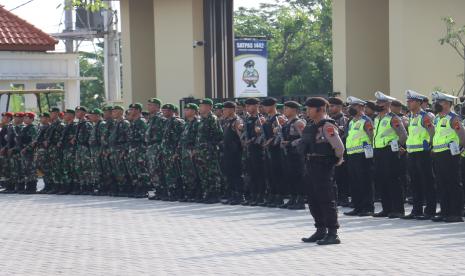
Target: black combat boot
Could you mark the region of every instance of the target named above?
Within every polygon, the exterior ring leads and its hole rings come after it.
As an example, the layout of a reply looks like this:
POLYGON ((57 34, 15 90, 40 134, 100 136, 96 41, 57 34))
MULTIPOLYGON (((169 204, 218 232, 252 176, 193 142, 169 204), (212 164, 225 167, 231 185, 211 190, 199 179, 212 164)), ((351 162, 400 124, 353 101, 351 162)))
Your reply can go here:
POLYGON ((340 244, 341 242, 337 234, 337 229, 329 229, 327 234, 326 234, 324 238, 318 241, 317 242, 318 245, 325 245, 340 244))
POLYGON ((317 228, 316 232, 314 234, 307 238, 302 238, 301 240, 306 243, 314 243, 324 238, 327 234, 327 229, 325 228, 317 228))

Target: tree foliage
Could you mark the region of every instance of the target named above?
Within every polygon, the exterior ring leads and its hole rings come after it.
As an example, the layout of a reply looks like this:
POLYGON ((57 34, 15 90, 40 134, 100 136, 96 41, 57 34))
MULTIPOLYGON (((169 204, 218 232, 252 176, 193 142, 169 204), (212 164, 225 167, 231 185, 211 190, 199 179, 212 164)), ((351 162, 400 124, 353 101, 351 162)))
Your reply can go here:
POLYGON ((80 71, 80 75, 83 77, 96 77, 96 80, 91 80, 81 81, 80 88, 80 97, 81 105, 85 106, 89 108, 98 108, 102 106, 105 101, 104 88, 104 83, 103 76, 104 72, 103 61, 103 51, 99 48, 96 53, 82 52, 79 53, 80 71))
POLYGON ((268 38, 268 53, 269 95, 294 95, 327 94, 332 92, 332 35, 331 0, 277 0, 275 4, 261 4, 259 9, 253 9, 239 8, 235 13, 235 35, 243 37, 252 36, 260 36, 268 38))

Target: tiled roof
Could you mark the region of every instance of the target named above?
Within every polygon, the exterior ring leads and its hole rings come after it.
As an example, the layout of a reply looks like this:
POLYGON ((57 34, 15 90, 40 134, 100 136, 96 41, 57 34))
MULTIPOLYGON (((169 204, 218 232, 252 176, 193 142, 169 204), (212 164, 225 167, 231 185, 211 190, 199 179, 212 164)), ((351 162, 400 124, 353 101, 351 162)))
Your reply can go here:
POLYGON ((58 41, 46 33, 37 28, 31 24, 20 18, 7 10, 2 6, 0 6, 0 51, 41 51, 54 50, 58 41))

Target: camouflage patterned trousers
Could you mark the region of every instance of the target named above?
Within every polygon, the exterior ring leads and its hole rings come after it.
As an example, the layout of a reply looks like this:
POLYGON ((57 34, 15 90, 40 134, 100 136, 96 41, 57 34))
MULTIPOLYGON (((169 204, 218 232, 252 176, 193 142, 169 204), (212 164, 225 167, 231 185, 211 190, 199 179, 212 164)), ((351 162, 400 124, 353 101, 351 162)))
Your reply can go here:
POLYGON ((117 187, 119 191, 123 192, 127 192, 129 187, 128 186, 128 170, 127 166, 128 158, 128 150, 123 146, 116 146, 111 148, 110 160, 112 167, 112 173, 115 178, 117 187))
POLYGON ((0 155, 0 179, 2 185, 7 186, 7 182, 9 179, 10 172, 8 163, 9 161, 8 157, 2 154, 3 155, 0 155))
POLYGON ((63 149, 62 154, 63 155, 62 162, 62 180, 61 184, 60 191, 64 191, 68 192, 72 190, 73 189, 78 190, 80 186, 77 186, 78 180, 77 182, 77 177, 75 169, 75 148, 73 147, 68 147, 63 149))
POLYGON ((84 191, 91 191, 91 160, 90 150, 88 146, 84 145, 77 145, 75 155, 75 170, 77 183, 79 183, 80 189, 84 191))
POLYGON ((200 190, 199 187, 199 181, 198 176, 194 162, 192 156, 192 149, 182 148, 181 151, 181 175, 183 184, 183 188, 185 193, 188 197, 195 197, 200 190))
POLYGON ((194 158, 200 181, 200 183, 204 193, 207 195, 213 194, 218 196, 222 184, 222 180, 219 162, 218 148, 207 144, 203 145, 198 145, 195 151, 194 158))
POLYGON ((110 158, 111 152, 110 148, 106 147, 105 147, 101 149, 101 159, 100 157, 101 165, 101 172, 102 182, 99 188, 103 188, 103 190, 107 192, 110 191, 114 191, 116 187, 112 170, 112 166, 110 158))
POLYGON ((102 177, 103 172, 102 159, 102 152, 101 148, 97 146, 98 147, 91 147, 90 150, 90 185, 92 185, 92 188, 95 189, 102 190, 104 185, 102 177))
POLYGON ((22 164, 23 181, 26 183, 35 182, 37 182, 37 175, 36 168, 34 160, 34 156, 33 152, 27 152, 23 154, 22 154, 21 158, 22 164))
POLYGON ((23 176, 21 155, 17 150, 10 152, 8 156, 9 158, 10 179, 9 181, 10 187, 15 189, 16 190, 23 190, 24 188, 24 180, 23 176))
POLYGON ((169 196, 174 196, 178 194, 183 194, 182 184, 180 180, 181 173, 179 161, 175 154, 177 153, 173 150, 165 150, 162 155, 163 164, 165 181, 167 190, 169 196))
POLYGON ((56 190, 60 189, 63 183, 63 152, 58 146, 54 145, 48 148, 48 157, 50 161, 50 169, 49 171, 50 175, 49 179, 50 179, 52 185, 51 188, 52 190, 56 190))
POLYGON ((159 144, 152 144, 147 147, 146 157, 148 161, 148 171, 151 185, 157 190, 163 189, 165 187, 164 184, 165 183, 164 178, 163 166, 161 158, 161 150, 159 144))
POLYGON ((128 159, 128 171, 130 176, 131 182, 133 187, 140 190, 141 189, 146 192, 149 181, 149 176, 147 167, 146 154, 146 147, 141 145, 142 146, 131 146, 129 150, 128 159))
POLYGON ((48 154, 46 149, 42 147, 39 147, 35 152, 34 157, 34 161, 35 167, 39 170, 40 170, 43 175, 43 178, 45 186, 44 189, 48 191, 51 187, 50 188, 51 183, 50 164, 50 159, 48 158, 48 154))

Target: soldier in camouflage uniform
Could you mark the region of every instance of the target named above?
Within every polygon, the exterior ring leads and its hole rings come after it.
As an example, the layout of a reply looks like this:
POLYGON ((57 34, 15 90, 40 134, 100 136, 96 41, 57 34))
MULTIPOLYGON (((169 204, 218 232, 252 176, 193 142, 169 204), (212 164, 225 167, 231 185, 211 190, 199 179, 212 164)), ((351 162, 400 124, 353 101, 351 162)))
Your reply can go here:
POLYGON ((173 104, 167 104, 162 105, 162 112, 166 120, 161 146, 165 180, 167 193, 168 197, 163 199, 174 201, 185 198, 184 197, 182 185, 179 155, 177 153, 177 149, 180 137, 183 130, 184 121, 174 115, 175 108, 173 104))
POLYGON ((100 138, 101 138, 101 149, 102 153, 101 157, 102 173, 102 181, 103 192, 98 192, 102 194, 106 192, 107 194, 114 195, 117 191, 117 187, 115 179, 113 172, 110 158, 111 152, 109 141, 110 134, 113 129, 114 125, 114 121, 112 115, 113 107, 107 106, 103 108, 104 115, 103 113, 104 124, 102 124, 103 129, 102 130, 100 138))
POLYGON ((201 184, 204 194, 204 203, 210 204, 219 202, 219 195, 222 179, 219 164, 219 149, 218 145, 222 140, 223 136, 223 132, 216 116, 211 111, 213 103, 211 99, 205 99, 201 101, 200 110, 201 119, 199 124, 194 153, 195 161, 201 184))
POLYGON ((103 169, 103 165, 102 158, 103 160, 102 145, 102 139, 101 137, 105 130, 105 126, 106 122, 102 120, 103 111, 97 108, 89 112, 89 119, 93 126, 89 138, 90 160, 90 166, 91 170, 90 177, 90 182, 95 195, 104 195, 108 192, 108 188, 105 184, 102 177, 103 169))
POLYGON ((75 110, 78 123, 77 123, 75 139, 74 138, 73 142, 76 148, 75 157, 75 170, 79 187, 82 195, 89 195, 93 193, 93 189, 91 179, 91 165, 89 144, 89 140, 90 134, 92 130, 92 123, 86 120, 87 108, 83 106, 78 106, 75 110))
POLYGON ((129 106, 131 116, 131 120, 129 141, 128 170, 130 177, 132 186, 131 188, 132 196, 139 198, 145 197, 148 189, 149 179, 147 168, 146 154, 145 135, 147 128, 147 123, 141 114, 142 110, 142 104, 138 103, 134 103, 129 106))
POLYGON ((48 137, 46 135, 50 126, 50 114, 47 112, 43 112, 45 113, 40 114, 40 124, 37 135, 32 145, 34 150, 34 163, 36 168, 42 174, 44 183, 44 188, 38 193, 44 193, 49 190, 51 186, 50 171, 50 161, 48 157, 47 150, 45 147, 44 143, 48 137))
POLYGON ((181 167, 181 174, 185 198, 181 200, 182 202, 186 201, 193 202, 200 202, 202 199, 202 195, 200 194, 199 179, 193 157, 193 153, 195 145, 198 128, 199 120, 197 113, 198 113, 198 107, 195 103, 190 103, 185 106, 184 112, 185 118, 185 123, 179 140, 177 153, 180 157, 181 167))
POLYGON ((64 129, 64 125, 62 121, 59 117, 60 113, 60 109, 55 107, 50 110, 50 118, 51 124, 46 133, 46 140, 44 141, 44 145, 47 150, 47 154, 50 161, 50 178, 50 184, 49 189, 45 190, 48 194, 54 194, 58 192, 61 188, 63 181, 62 156, 62 150, 59 146, 64 129))
POLYGON ((148 161, 148 170, 151 184, 155 190, 155 195, 148 198, 151 199, 161 199, 161 197, 166 197, 166 192, 164 189, 164 178, 163 167, 161 157, 161 148, 160 148, 163 135, 163 131, 166 120, 160 112, 161 102, 158 98, 153 98, 148 101, 147 106, 150 116, 147 131, 145 136, 145 140, 147 147, 147 152, 146 157, 148 161))
POLYGON ((124 119, 123 115, 124 113, 124 107, 117 105, 113 107, 112 115, 115 121, 109 136, 110 154, 110 159, 112 167, 112 171, 118 188, 117 192, 114 196, 120 196, 127 197, 129 189, 129 177, 127 164, 128 158, 130 128, 130 124, 128 120, 124 119))
MULTIPOLYGON (((8 163, 6 145, 7 147, 7 133, 13 118, 13 113, 9 112, 4 112, 1 119, 0 142, 0 183, 3 188, 8 189, 9 169, 8 163)), ((3 191, 7 193, 7 190, 3 191)))
POLYGON ((35 118, 35 114, 31 112, 26 112, 24 118, 24 123, 25 125, 21 131, 18 141, 21 155, 22 169, 21 173, 24 184, 21 184, 25 189, 24 193, 31 194, 36 193, 37 189, 37 174, 35 165, 34 160, 34 141, 38 133, 37 128, 33 123, 35 118))
POLYGON ((62 151, 62 184, 58 192, 59 195, 68 194, 71 192, 75 195, 80 195, 80 189, 75 169, 75 157, 76 153, 75 138, 77 125, 74 121, 75 117, 75 110, 71 109, 66 109, 64 116, 64 120, 65 124, 60 141, 58 145, 62 151))
POLYGON ((10 174, 9 183, 9 187, 6 189, 14 192, 23 192, 24 188, 24 184, 21 173, 22 169, 22 165, 19 144, 19 136, 23 127, 24 127, 23 122, 24 112, 18 112, 14 114, 13 123, 8 129, 7 134, 7 143, 8 141, 7 150, 8 148, 7 154, 9 165, 10 174))

